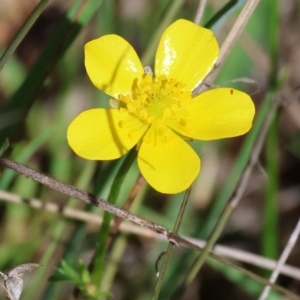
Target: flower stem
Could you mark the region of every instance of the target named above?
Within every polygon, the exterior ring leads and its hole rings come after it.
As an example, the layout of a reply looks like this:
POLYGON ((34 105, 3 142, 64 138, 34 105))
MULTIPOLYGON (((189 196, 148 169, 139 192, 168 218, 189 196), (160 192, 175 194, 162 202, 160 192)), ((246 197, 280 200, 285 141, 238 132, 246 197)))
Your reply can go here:
MULTIPOLYGON (((109 291, 117 273, 120 260, 121 260, 124 254, 125 249, 127 245, 127 233, 120 234, 116 238, 116 233, 119 232, 119 228, 123 220, 116 216, 110 228, 110 236, 107 242, 109 248, 113 240, 114 242, 110 250, 110 256, 109 261, 105 270, 105 275, 101 281, 101 290, 105 291, 109 291)), ((123 209, 129 210, 133 213, 137 212, 144 198, 146 190, 144 187, 142 193, 141 191, 142 186, 146 187, 144 178, 140 175, 132 189, 126 201, 123 206, 123 209)))
MULTIPOLYGON (((165 252, 163 263, 157 279, 154 291, 154 295, 152 299, 153 300, 159 299, 158 298, 162 285, 163 281, 166 271, 172 252, 174 245, 174 243, 170 242, 169 243, 166 253, 165 252)), ((175 223, 173 230, 174 233, 178 233, 183 217, 185 210, 189 197, 191 189, 191 187, 189 187, 186 192, 182 203, 175 223)))
MULTIPOLYGON (((106 212, 103 217, 103 221, 98 237, 98 245, 96 250, 94 256, 93 262, 92 282, 95 286, 100 287, 100 283, 103 275, 105 254, 106 250, 107 240, 109 236, 110 224, 112 217, 112 215, 106 212)), ((115 204, 119 195, 122 184, 125 178, 128 171, 136 157, 137 153, 135 149, 132 149, 126 156, 112 184, 110 192, 108 198, 108 203, 115 204)))
POLYGON ((177 299, 181 299, 190 283, 191 283, 201 268, 203 264, 206 260, 208 256, 208 255, 215 243, 215 242, 219 236, 223 229, 229 216, 231 215, 232 209, 229 205, 224 211, 221 216, 217 223, 202 252, 197 256, 192 265, 187 275, 184 280, 184 281, 175 291, 170 299, 173 300, 177 299))

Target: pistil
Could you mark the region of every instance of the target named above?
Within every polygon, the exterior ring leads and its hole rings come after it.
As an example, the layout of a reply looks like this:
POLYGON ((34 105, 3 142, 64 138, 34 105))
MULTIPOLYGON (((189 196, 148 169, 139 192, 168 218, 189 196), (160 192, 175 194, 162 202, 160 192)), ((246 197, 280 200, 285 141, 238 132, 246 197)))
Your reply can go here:
MULTIPOLYGON (((119 109, 124 115, 136 116, 140 123, 155 127, 148 136, 148 139, 152 140, 153 143, 157 143, 157 137, 155 138, 152 136, 166 136, 165 130, 167 121, 175 122, 187 130, 189 126, 188 123, 189 117, 186 108, 191 99, 191 92, 186 91, 183 83, 171 78, 167 78, 166 76, 160 76, 156 78, 151 74, 145 74, 141 82, 134 85, 131 95, 119 95, 119 100, 124 104, 119 109)), ((133 125, 132 118, 129 122, 126 117, 119 123, 120 127, 125 128, 132 127, 132 132, 136 131, 137 124, 133 125)), ((167 137, 160 139, 162 141, 167 137)))

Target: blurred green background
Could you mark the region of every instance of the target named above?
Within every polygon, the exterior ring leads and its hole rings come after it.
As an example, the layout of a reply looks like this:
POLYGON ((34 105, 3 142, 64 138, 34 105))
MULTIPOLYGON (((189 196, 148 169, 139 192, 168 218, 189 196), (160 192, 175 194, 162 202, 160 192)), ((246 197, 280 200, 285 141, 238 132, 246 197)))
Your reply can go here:
MULTIPOLYGON (((162 30, 178 18, 193 20, 199 1, 144 0, 62 1, 51 0, 0 73, 0 141, 9 136, 10 146, 5 155, 16 161, 63 181, 107 199, 113 179, 122 161, 100 162, 87 161, 75 155, 67 145, 66 132, 69 122, 84 109, 108 106, 108 97, 94 87, 87 76, 83 62, 83 46, 87 41, 109 33, 119 34, 132 44, 145 63, 152 65, 157 39, 162 30), (16 124, 19 112, 23 113, 21 122, 16 124)), ((214 82, 215 86, 231 86, 249 93, 252 97, 258 113, 268 93, 277 92, 284 96, 284 104, 277 112, 261 156, 260 165, 255 167, 241 203, 231 216, 217 243, 275 259, 278 258, 299 218, 300 206, 300 104, 297 92, 300 81, 300 2, 295 0, 285 1, 261 0, 245 29, 214 82)), ((25 287, 21 299, 78 299, 72 283, 47 281, 64 258, 74 269, 79 270, 79 258, 88 266, 98 242, 99 224, 91 218, 79 220, 79 212, 85 210, 101 217, 103 211, 86 206, 78 200, 68 198, 9 170, 1 169, 0 189, 27 199, 36 198, 44 205, 51 202, 62 208, 74 208, 78 212, 69 218, 58 212, 50 212, 45 209, 36 209, 24 203, 12 203, 9 197, 0 193, 0 269, 3 272, 23 263, 35 262, 43 265, 25 277, 25 287)), ((231 194, 251 151, 245 147, 247 136, 211 142, 193 142, 193 146, 202 159, 202 170, 194 185, 179 233, 204 240, 208 237, 226 202, 231 194), (237 176, 229 176, 234 170, 237 176)), ((103 291, 111 291, 114 299, 151 299, 156 278, 154 265, 159 254, 166 249, 167 244, 142 231, 138 235, 122 230, 106 253, 101 283, 103 291)), ((222 265, 211 262, 204 266, 188 289, 183 299, 256 299, 262 289, 262 285, 222 265)), ((159 194, 144 183, 137 195, 131 211, 146 219, 172 230, 184 194, 168 196, 159 194)), ((1 0, 0 5, 0 53, 3 53, 38 2, 34 0, 1 0)), ((210 26, 221 45, 246 1, 230 1, 233 6, 219 17, 217 13, 226 5, 226 1, 208 0, 201 23, 210 26)), ((180 247, 175 249, 169 264, 160 299, 169 299, 195 256, 195 251, 180 247)), ((135 162, 128 172, 116 205, 123 205, 139 175, 135 162)), ((299 280, 282 275, 277 282, 295 293, 300 293, 299 280)), ((291 265, 300 268, 299 241, 287 261, 291 265)), ((245 264, 246 268, 267 277, 270 273, 258 267, 245 264)), ((284 299, 279 294, 272 292, 268 299, 284 299)), ((6 299, 3 290, 0 299, 6 299)))

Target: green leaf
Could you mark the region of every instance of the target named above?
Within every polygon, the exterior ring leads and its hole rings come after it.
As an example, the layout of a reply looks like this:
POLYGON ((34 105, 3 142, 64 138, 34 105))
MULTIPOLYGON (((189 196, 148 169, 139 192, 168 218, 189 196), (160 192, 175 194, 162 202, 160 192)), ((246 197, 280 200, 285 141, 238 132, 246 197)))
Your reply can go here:
POLYGON ((9 144, 10 144, 8 139, 5 139, 4 143, 0 146, 0 156, 2 156, 9 146, 9 144))
POLYGON ((56 270, 56 273, 49 278, 49 281, 69 281, 73 283, 77 286, 80 285, 81 281, 79 274, 74 268, 65 261, 64 260, 61 262, 61 266, 56 270))
POLYGON ((79 267, 80 271, 79 270, 81 281, 81 282, 86 284, 91 282, 91 279, 90 274, 88 270, 82 261, 80 259, 79 263, 79 267))

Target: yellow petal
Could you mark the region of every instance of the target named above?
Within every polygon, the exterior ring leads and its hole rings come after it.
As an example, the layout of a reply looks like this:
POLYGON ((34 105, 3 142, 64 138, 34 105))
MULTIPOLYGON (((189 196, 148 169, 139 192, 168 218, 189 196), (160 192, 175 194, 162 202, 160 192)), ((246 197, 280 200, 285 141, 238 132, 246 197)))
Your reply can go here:
POLYGON ((76 117, 68 127, 67 136, 69 144, 76 154, 86 159, 95 160, 108 160, 118 158, 126 153, 135 145, 145 132, 147 130, 147 126, 140 122, 137 118, 126 116, 126 121, 129 126, 120 126, 120 122, 124 122, 124 115, 116 109, 92 109, 83 112, 76 117))
POLYGON ((162 35, 156 54, 155 63, 155 75, 165 75, 185 83, 188 91, 192 91, 205 77, 212 68, 219 54, 219 48, 216 39, 211 31, 202 27, 200 27, 189 21, 185 20, 178 20, 169 26, 162 35))
POLYGON ((188 108, 188 114, 190 118, 189 125, 186 130, 178 124, 176 123, 169 124, 174 130, 184 135, 195 139, 204 140, 211 140, 239 136, 249 131, 251 127, 255 112, 254 104, 249 95, 240 91, 230 88, 219 88, 202 93, 193 99, 188 108))
POLYGON ((144 138, 138 154, 138 164, 142 174, 150 185, 159 192, 171 194, 178 193, 188 188, 192 183, 194 181, 200 170, 200 160, 198 156, 188 144, 170 129, 164 127, 164 136, 156 136, 156 143, 149 143, 153 138, 156 133, 153 125, 146 134, 144 138))
POLYGON ((106 93, 116 98, 120 94, 127 94, 131 93, 131 89, 135 79, 141 79, 142 75, 144 72, 143 67, 135 51, 127 41, 116 35, 106 35, 98 39, 90 41, 85 46, 85 66, 88 74, 91 80, 96 87, 106 93))

